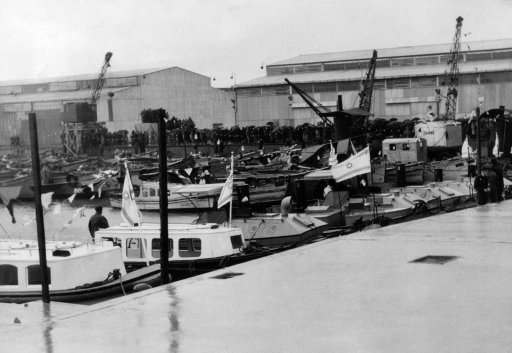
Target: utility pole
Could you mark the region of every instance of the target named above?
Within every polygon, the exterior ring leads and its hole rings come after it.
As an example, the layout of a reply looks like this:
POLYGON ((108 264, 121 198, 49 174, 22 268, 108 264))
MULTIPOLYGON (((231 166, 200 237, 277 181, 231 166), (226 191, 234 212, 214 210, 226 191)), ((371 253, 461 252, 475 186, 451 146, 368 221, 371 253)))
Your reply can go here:
POLYGON ((159 197, 160 205, 160 253, 161 275, 161 281, 163 285, 169 283, 169 248, 168 225, 168 201, 167 178, 167 139, 165 119, 165 111, 160 108, 158 118, 159 140, 159 166, 160 174, 159 181, 160 199, 159 197))
POLYGON ((49 287, 49 271, 47 266, 45 237, 43 213, 41 198, 41 188, 40 165, 36 117, 35 113, 29 113, 29 124, 31 147, 32 170, 34 189, 35 206, 37 230, 39 260, 41 275, 42 296, 42 300, 45 304, 50 302, 49 287))
POLYGON ((158 129, 159 161, 159 189, 160 193, 159 197, 160 215, 160 255, 161 277, 161 283, 166 284, 170 282, 169 269, 169 247, 168 224, 168 201, 167 178, 167 144, 166 123, 165 119, 168 117, 167 112, 161 108, 160 109, 154 110, 149 109, 141 112, 142 122, 145 123, 158 123, 158 129))

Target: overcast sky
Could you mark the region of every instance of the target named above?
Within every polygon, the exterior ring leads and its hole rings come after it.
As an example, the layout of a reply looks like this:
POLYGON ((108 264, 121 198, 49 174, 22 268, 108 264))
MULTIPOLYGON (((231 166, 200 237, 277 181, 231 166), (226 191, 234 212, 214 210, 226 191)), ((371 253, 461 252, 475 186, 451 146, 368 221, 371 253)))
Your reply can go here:
POLYGON ((146 0, 142 1, 128 0, 2 0, 0 12, 0 80, 46 77, 98 72, 106 50, 114 53, 111 70, 117 70, 177 66, 216 78, 214 86, 229 86, 231 73, 235 73, 237 83, 264 75, 260 66, 301 54, 450 42, 454 34, 455 17, 464 16, 463 33, 470 33, 464 40, 512 38, 512 0, 381 0, 313 0, 146 0))

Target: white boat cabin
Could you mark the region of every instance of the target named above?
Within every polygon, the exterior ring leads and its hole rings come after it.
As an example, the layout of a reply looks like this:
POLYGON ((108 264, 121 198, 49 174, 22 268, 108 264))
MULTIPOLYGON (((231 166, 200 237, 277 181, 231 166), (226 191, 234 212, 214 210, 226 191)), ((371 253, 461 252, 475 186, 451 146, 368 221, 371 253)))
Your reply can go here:
MULTIPOLYGON (((168 197, 179 196, 189 197, 212 196, 218 196, 220 193, 224 184, 222 183, 215 183, 211 184, 168 184, 168 197)), ((143 200, 153 200, 159 198, 159 182, 143 182, 140 186, 140 191, 138 199, 143 200)))
MULTIPOLYGON (((169 261, 191 261, 224 257, 239 253, 245 248, 241 230, 237 228, 231 228, 211 223, 202 225, 186 224, 170 224, 168 229, 169 239, 169 261)), ((121 246, 123 259, 127 263, 144 263, 148 265, 155 263, 160 259, 160 224, 143 224, 139 226, 116 226, 98 231, 95 236, 105 239, 112 240, 116 245, 121 246)))
MULTIPOLYGON (((84 284, 105 280, 112 271, 119 270, 121 275, 126 274, 119 247, 113 246, 111 242, 100 242, 96 244, 86 244, 74 241, 66 242, 46 242, 46 251, 50 290, 60 290, 71 289, 84 284)), ((10 292, 33 291, 41 289, 41 272, 39 264, 39 253, 37 241, 29 240, 1 240, 0 245, 0 292, 10 292)))

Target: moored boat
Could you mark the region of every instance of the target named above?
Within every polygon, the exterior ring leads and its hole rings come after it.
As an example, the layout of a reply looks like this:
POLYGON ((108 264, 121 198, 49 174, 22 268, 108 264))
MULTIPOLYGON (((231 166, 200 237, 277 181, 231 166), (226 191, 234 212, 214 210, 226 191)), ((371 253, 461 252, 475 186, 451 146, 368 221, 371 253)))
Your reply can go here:
MULTIPOLYGON (((227 227, 216 224, 209 223, 207 224, 169 224, 169 271, 173 280, 180 279, 199 274, 275 253, 276 249, 259 248, 246 246, 240 228, 227 227)), ((98 231, 95 236, 105 239, 112 240, 121 247, 123 260, 128 271, 159 263, 160 256, 160 224, 143 224, 139 226, 121 225, 98 231)))
MULTIPOLYGON (((158 267, 127 274, 122 260, 121 249, 108 242, 101 242, 97 244, 86 244, 78 242, 47 242, 46 247, 50 297, 53 301, 76 302, 88 300, 96 300, 132 291, 137 284, 144 284, 151 286, 158 283, 160 271, 158 267)), ((0 245, 0 302, 26 302, 41 299, 41 273, 39 261, 37 242, 26 240, 1 240, 0 245)))

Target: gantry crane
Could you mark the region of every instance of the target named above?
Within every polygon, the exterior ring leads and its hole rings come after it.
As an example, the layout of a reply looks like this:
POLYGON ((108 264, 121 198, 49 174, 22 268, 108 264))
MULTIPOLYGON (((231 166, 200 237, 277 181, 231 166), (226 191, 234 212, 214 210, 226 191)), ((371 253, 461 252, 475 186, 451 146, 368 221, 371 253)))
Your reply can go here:
POLYGON ((448 62, 449 67, 449 71, 447 74, 447 80, 446 84, 448 85, 446 99, 446 119, 450 120, 454 120, 456 116, 457 104, 459 73, 460 42, 461 31, 463 19, 460 15, 456 20, 456 29, 451 50, 450 51, 448 62))
POLYGON ((107 52, 105 55, 104 62, 94 88, 92 92, 92 96, 91 98, 92 104, 95 104, 98 99, 99 99, 105 80, 105 76, 107 71, 110 66, 110 60, 113 54, 112 52, 107 52))

